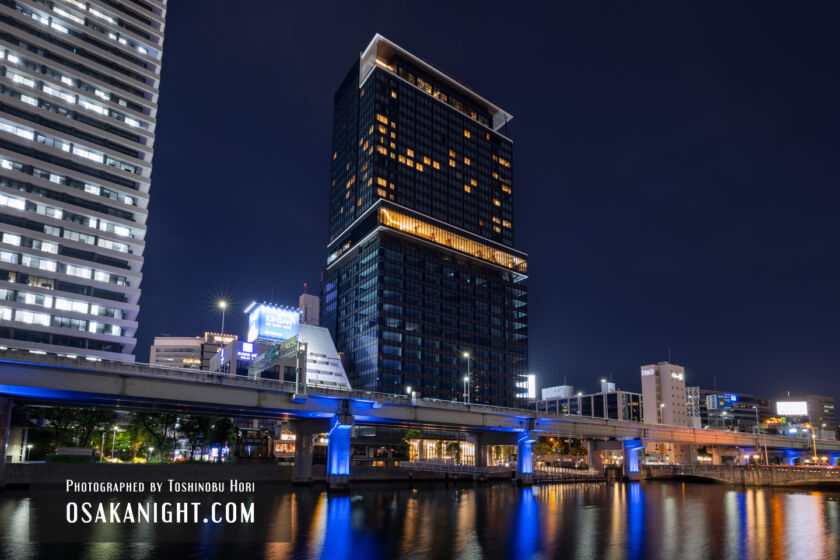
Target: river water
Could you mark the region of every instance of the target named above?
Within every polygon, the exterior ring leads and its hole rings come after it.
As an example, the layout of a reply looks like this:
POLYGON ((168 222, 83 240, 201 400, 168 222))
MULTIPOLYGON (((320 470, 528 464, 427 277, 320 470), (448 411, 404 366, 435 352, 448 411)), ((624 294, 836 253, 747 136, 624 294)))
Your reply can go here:
POLYGON ((840 558, 840 492, 733 487, 710 484, 670 482, 544 485, 525 489, 508 484, 426 485, 361 485, 349 494, 329 494, 318 488, 292 488, 278 485, 262 491, 275 493, 291 507, 291 542, 236 544, 184 544, 126 543, 42 544, 29 542, 29 492, 10 490, 0 494, 0 556, 7 558, 60 558, 123 559, 183 558, 239 560, 296 558, 365 559, 372 558, 493 558, 670 559, 802 558, 811 560, 840 558))

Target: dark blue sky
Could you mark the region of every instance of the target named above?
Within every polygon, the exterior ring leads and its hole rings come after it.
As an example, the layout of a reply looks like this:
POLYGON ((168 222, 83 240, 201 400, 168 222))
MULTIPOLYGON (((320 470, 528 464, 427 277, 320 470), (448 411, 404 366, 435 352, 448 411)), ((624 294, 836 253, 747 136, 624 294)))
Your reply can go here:
MULTIPOLYGON (((839 110, 837 9, 792 3, 583 2, 550 4, 462 2, 263 2, 233 6, 229 1, 170 2, 167 27, 137 354, 144 361, 154 335, 195 335, 220 328, 212 300, 224 293, 240 308, 255 299, 294 305, 305 280, 316 293, 326 253, 332 94, 357 55, 377 31, 463 82, 514 115, 508 132, 514 140, 515 246, 529 253, 530 359, 542 387, 567 380, 583 390, 595 390, 597 378, 610 373, 626 389, 639 390, 639 365, 671 358, 687 368, 688 383, 737 391, 771 395, 788 388, 840 395, 840 279, 839 110)), ((242 313, 228 313, 227 325, 242 325, 242 313)))

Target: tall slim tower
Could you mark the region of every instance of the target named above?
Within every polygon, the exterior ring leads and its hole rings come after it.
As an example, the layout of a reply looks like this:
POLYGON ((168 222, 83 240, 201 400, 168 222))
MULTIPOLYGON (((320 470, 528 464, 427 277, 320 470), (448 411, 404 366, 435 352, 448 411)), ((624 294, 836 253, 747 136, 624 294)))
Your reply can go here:
POLYGON ((322 325, 330 327, 354 389, 404 394, 409 387, 424 397, 462 400, 506 406, 515 405, 518 385, 527 373, 527 294, 522 282, 527 276, 527 255, 513 248, 512 142, 505 134, 510 115, 458 82, 380 35, 376 35, 350 70, 335 94, 328 256, 322 287, 322 325))
POLYGON ((133 360, 137 320, 161 66, 166 0, 13 0, 0 5, 0 346, 133 360))

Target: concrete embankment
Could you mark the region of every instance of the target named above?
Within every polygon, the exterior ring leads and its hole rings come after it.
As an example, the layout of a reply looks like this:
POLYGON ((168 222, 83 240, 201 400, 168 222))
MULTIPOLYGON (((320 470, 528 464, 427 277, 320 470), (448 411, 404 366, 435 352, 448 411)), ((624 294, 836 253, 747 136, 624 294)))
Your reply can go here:
MULTIPOLYGON (((292 464, 207 464, 195 463, 167 464, 109 464, 105 463, 85 464, 61 463, 12 463, 5 466, 5 484, 10 487, 46 484, 64 484, 67 479, 81 482, 88 481, 164 481, 170 479, 181 481, 227 481, 233 479, 245 482, 273 482, 280 483, 291 482, 293 469, 292 464)), ((419 471, 398 467, 353 467, 351 482, 451 480, 473 480, 473 475, 419 471)), ((326 478, 324 465, 312 465, 312 482, 323 482, 326 478)), ((508 472, 505 476, 487 478, 511 478, 508 472)))

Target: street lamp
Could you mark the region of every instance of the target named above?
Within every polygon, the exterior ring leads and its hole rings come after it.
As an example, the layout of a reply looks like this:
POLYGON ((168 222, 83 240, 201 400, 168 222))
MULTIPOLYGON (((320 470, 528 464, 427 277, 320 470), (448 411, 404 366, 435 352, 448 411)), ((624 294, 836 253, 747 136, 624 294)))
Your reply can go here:
POLYGON ((659 423, 662 424, 664 423, 664 410, 665 405, 664 403, 660 403, 659 408, 659 423))
POLYGON ((30 457, 31 451, 32 446, 33 448, 33 444, 27 444, 26 447, 27 448, 26 461, 28 462, 30 457))
POLYGON ((757 406, 752 406, 755 412, 756 418, 756 433, 759 433, 759 429, 763 433, 764 453, 765 465, 769 467, 769 460, 767 448, 766 435, 766 430, 762 430, 759 421, 757 406))
MULTIPOLYGON (((217 302, 217 307, 221 312, 222 318, 221 323, 220 342, 220 346, 223 350, 224 346, 224 327, 226 310, 228 306, 228 301, 222 299, 217 302)), ((222 355, 220 352, 219 359, 219 363, 218 372, 221 373, 222 363, 222 355)))
POLYGON ((115 424, 113 428, 112 444, 111 455, 111 459, 115 458, 114 457, 114 447, 116 435, 117 427, 115 424))
POLYGON ((149 447, 148 450, 148 459, 147 459, 150 463, 151 459, 151 455, 154 449, 153 447, 149 447))
POLYGON ((467 361, 468 369, 467 374, 464 378, 464 394, 465 404, 469 404, 470 400, 470 396, 468 388, 468 385, 471 374, 471 360, 469 352, 464 352, 463 356, 467 361))
POLYGON ((816 432, 810 414, 809 416, 809 424, 811 431, 811 437, 813 445, 814 455, 815 462, 819 461, 818 460, 816 442, 816 432))

